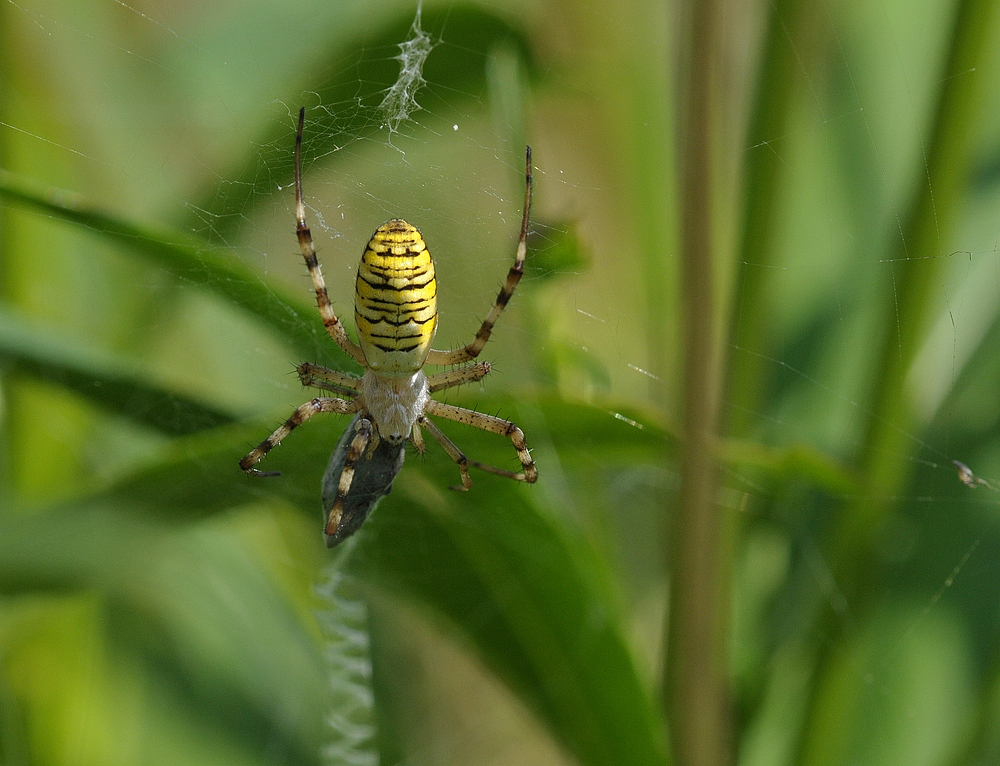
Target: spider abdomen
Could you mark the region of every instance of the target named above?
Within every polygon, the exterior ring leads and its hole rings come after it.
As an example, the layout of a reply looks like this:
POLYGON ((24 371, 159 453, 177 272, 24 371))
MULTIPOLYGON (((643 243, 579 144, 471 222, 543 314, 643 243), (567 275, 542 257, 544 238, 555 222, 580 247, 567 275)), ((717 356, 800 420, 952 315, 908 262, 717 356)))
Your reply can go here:
POLYGON ((375 231, 362 256, 356 279, 355 314, 360 344, 368 367, 382 376, 409 376, 423 367, 437 327, 436 282, 433 260, 419 231, 403 219, 393 219, 383 224, 375 231))

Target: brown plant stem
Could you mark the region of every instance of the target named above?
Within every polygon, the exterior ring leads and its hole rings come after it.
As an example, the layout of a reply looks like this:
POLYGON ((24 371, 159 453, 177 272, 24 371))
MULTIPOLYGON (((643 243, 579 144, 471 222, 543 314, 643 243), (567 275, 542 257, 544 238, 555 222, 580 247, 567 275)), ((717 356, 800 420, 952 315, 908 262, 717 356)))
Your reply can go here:
POLYGON ((675 761, 680 766, 717 766, 726 760, 727 746, 724 616, 720 571, 720 521, 717 503, 718 471, 714 454, 718 416, 719 383, 713 269, 713 151, 715 147, 713 108, 717 101, 718 9, 716 0, 695 0, 689 11, 687 38, 690 42, 682 69, 683 116, 680 125, 681 208, 680 221, 683 302, 684 374, 683 378, 685 451, 683 460, 681 497, 668 548, 671 558, 670 602, 663 690, 675 761))

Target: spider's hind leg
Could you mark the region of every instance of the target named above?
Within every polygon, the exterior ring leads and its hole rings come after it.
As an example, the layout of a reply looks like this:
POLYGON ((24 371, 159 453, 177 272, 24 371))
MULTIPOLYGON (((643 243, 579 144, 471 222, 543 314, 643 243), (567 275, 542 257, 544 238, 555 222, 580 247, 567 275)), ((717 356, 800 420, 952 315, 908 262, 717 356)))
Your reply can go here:
POLYGON ((471 464, 480 469, 492 473, 528 483, 534 483, 537 479, 537 471, 533 460, 527 448, 523 432, 512 422, 464 408, 445 404, 432 399, 428 402, 426 413, 431 414, 478 428, 482 430, 509 437, 516 451, 523 468, 522 473, 514 473, 473 461, 471 464))
POLYGON ((319 311, 328 334, 350 357, 363 366, 365 362, 361 348, 349 338, 342 324, 335 314, 328 293, 316 253, 310 230, 305 220, 305 207, 303 198, 301 168, 301 153, 304 124, 305 107, 301 107, 299 114, 294 159, 294 174, 296 197, 296 230, 299 243, 313 286, 319 311))
POLYGON ((469 461, 462 451, 432 422, 423 415, 417 422, 425 427, 434 438, 459 467, 462 484, 449 487, 457 491, 467 491, 471 488, 472 484, 468 469, 469 461))

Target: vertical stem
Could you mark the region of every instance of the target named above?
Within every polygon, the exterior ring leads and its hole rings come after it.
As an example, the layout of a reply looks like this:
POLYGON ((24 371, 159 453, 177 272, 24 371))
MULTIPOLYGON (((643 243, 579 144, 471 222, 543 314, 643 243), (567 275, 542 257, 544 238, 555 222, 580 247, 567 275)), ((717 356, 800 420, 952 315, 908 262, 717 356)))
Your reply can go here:
MULTIPOLYGON (((6 122, 10 120, 8 103, 11 91, 12 49, 14 43, 10 19, 12 12, 6 4, 0 10, 0 120, 6 122)), ((16 478, 12 458, 9 435, 9 418, 12 404, 10 378, 4 375, 4 406, 0 414, 0 426, 5 432, 4 446, 0 447, 0 507, 8 507, 16 478)), ((9 302, 13 293, 11 285, 12 256, 10 250, 10 235, 12 214, 9 205, 0 205, 0 301, 9 302)), ((9 145, 9 131, 4 131, 0 136, 0 167, 11 168, 9 145)))
POLYGON ((676 763, 680 766, 717 766, 725 761, 728 746, 725 707, 724 617, 722 607, 719 546, 721 529, 716 500, 718 472, 714 456, 719 390, 712 249, 713 162, 714 134, 713 106, 717 101, 718 9, 716 0, 693 0, 686 37, 690 42, 683 68, 684 112, 681 123, 681 247, 684 333, 684 432, 686 448, 683 462, 680 506, 670 539, 671 565, 670 605, 663 690, 676 763))
POLYGON ((772 0, 764 10, 768 20, 756 81, 745 145, 752 148, 746 153, 741 199, 743 215, 738 269, 733 294, 726 395, 727 407, 725 432, 737 438, 744 438, 752 431, 761 398, 767 388, 765 357, 772 346, 774 314, 770 284, 776 259, 779 207, 784 184, 785 164, 777 153, 766 146, 770 140, 788 134, 793 102, 799 86, 799 67, 820 56, 821 46, 814 31, 819 14, 808 0, 772 0), (763 350, 763 355, 746 351, 763 350))

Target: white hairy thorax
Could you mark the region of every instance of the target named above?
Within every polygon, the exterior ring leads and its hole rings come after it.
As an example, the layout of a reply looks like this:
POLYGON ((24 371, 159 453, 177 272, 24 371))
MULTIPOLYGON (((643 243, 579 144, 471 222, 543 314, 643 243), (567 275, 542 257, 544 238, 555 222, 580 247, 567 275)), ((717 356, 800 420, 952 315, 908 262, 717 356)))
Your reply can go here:
POLYGON ((429 391, 426 377, 423 371, 418 371, 410 377, 396 378, 378 377, 370 370, 366 370, 361 381, 361 395, 365 408, 371 416, 380 437, 393 443, 397 443, 409 437, 414 423, 423 413, 429 399, 429 391))

